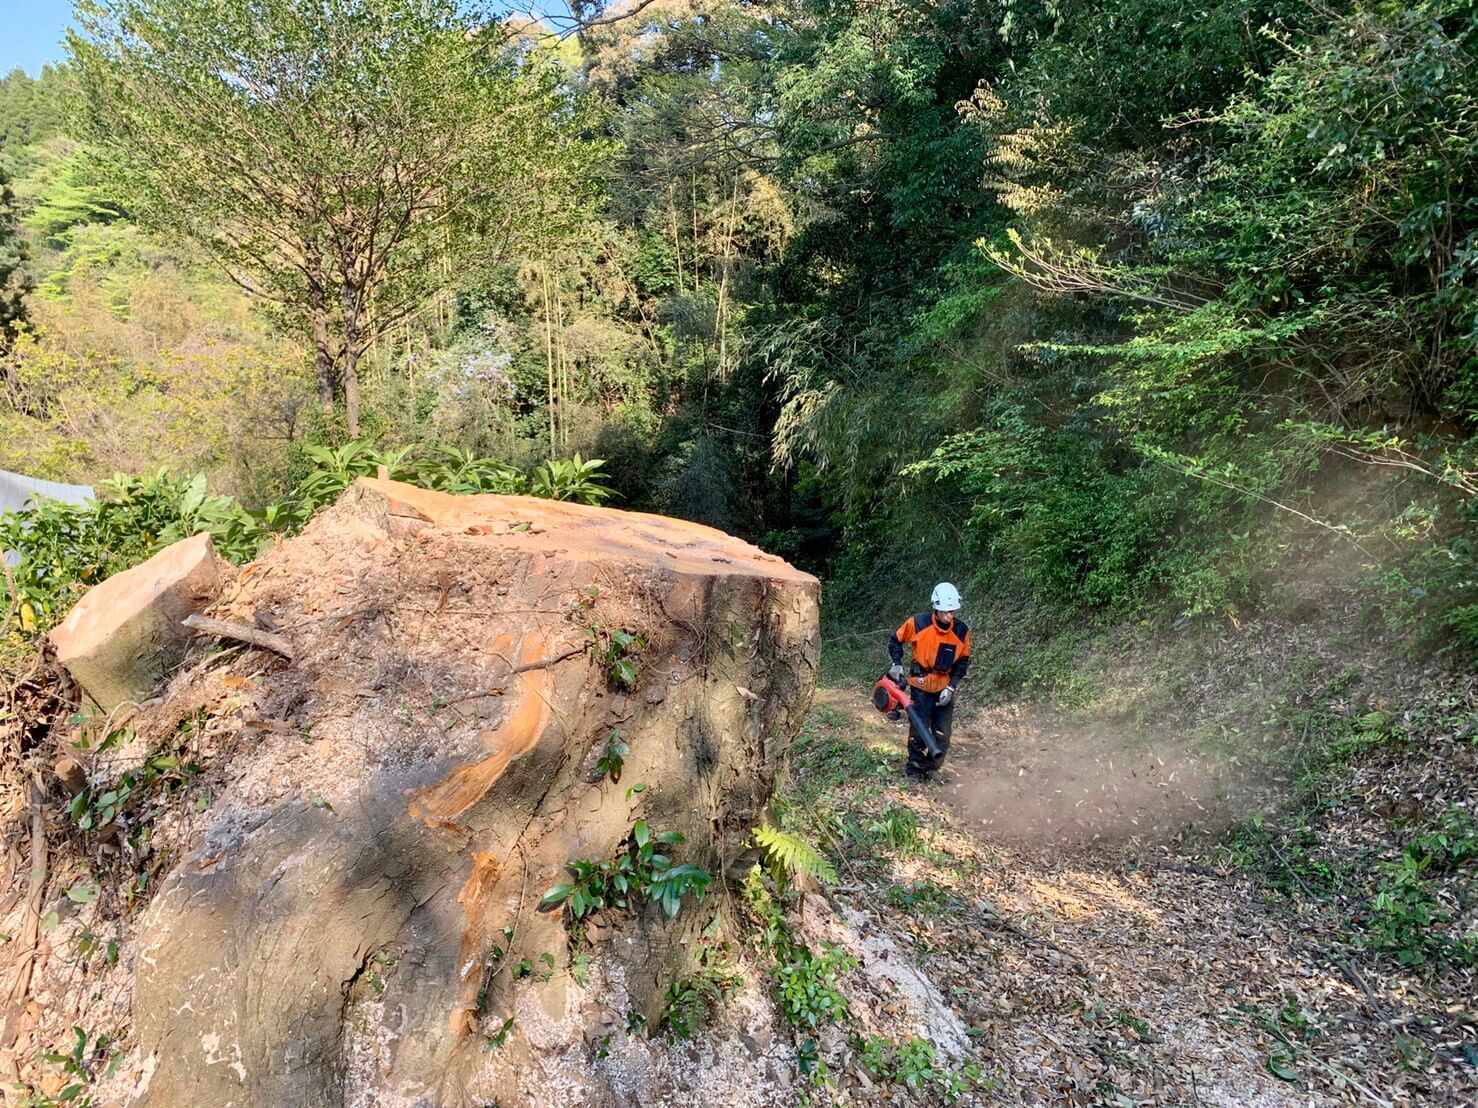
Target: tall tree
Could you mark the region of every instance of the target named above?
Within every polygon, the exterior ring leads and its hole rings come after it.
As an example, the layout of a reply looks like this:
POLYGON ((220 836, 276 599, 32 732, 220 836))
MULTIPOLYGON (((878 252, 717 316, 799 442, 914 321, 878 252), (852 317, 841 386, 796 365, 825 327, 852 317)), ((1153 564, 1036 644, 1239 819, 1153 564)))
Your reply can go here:
POLYGON ((25 266, 27 251, 17 223, 15 198, 4 170, 0 167, 0 350, 6 349, 25 318, 24 294, 30 289, 25 266))
POLYGON ((576 218, 592 148, 578 140, 580 115, 561 82, 561 71, 531 39, 459 0, 81 0, 69 45, 82 89, 86 127, 108 157, 114 189, 137 219, 160 232, 193 240, 251 294, 276 304, 311 343, 324 415, 332 417, 336 391, 342 390, 348 433, 359 434, 359 360, 376 338, 423 309, 470 267, 506 251, 528 230, 544 235, 576 218))
POLYGON ((64 67, 44 65, 38 78, 33 79, 22 69, 17 67, 0 80, 0 150, 12 151, 27 144, 39 142, 61 131, 65 113, 64 104, 68 75, 64 67))

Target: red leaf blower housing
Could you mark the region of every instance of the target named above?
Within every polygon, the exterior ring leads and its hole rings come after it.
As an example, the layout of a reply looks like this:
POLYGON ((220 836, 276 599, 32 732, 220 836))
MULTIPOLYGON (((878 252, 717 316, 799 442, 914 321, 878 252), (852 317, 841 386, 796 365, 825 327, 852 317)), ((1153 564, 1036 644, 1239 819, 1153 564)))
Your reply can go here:
POLYGON ((885 673, 873 686, 872 701, 875 707, 891 719, 898 719, 900 711, 906 713, 912 730, 933 757, 940 757, 941 751, 930 727, 925 724, 908 692, 885 673))

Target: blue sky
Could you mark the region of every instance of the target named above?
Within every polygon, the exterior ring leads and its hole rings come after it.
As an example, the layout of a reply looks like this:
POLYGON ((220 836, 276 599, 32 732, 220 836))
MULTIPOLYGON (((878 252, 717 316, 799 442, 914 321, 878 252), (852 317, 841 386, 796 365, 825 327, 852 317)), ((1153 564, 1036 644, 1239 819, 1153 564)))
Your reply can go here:
MULTIPOLYGON (((19 66, 35 77, 44 63, 61 61, 66 56, 60 40, 71 19, 72 0, 0 0, 0 76, 19 66)), ((564 0, 513 0, 505 6, 515 9, 531 9, 563 15, 569 11, 564 0)))
POLYGON ((0 74, 7 73, 19 66, 35 77, 44 62, 59 62, 66 53, 60 43, 65 29, 70 22, 72 9, 71 0, 0 0, 0 74))

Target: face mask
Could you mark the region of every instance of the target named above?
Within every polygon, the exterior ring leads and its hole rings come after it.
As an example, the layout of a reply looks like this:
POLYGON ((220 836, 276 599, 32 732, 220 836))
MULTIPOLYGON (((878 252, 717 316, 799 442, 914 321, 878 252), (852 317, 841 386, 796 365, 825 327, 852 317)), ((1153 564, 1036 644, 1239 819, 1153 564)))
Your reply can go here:
POLYGON ((936 626, 943 630, 947 630, 952 626, 953 620, 953 615, 937 612, 933 615, 936 626))

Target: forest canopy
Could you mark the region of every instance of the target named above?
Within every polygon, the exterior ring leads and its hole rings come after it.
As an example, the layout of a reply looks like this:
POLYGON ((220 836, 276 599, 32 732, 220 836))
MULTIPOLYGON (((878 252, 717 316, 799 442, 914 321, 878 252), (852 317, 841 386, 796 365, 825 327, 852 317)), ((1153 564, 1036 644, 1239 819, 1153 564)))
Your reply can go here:
POLYGON ((1121 620, 1220 621, 1278 603, 1312 557, 1369 583, 1387 621, 1466 652, 1478 645, 1474 494, 1478 489, 1478 210, 1478 89, 1474 5, 1213 1, 1191 19, 1167 0, 1034 4, 658 0, 537 19, 445 1, 293 0, 199 6, 186 0, 86 0, 64 65, 0 81, 1 468, 91 482, 118 471, 198 473, 259 516, 292 492, 325 448, 448 449, 523 471, 548 458, 600 457, 622 505, 686 516, 741 534, 827 577, 830 619, 860 628, 907 609, 935 577, 956 578, 1003 658, 990 677, 1006 687, 1051 679, 1041 645, 1121 620))

